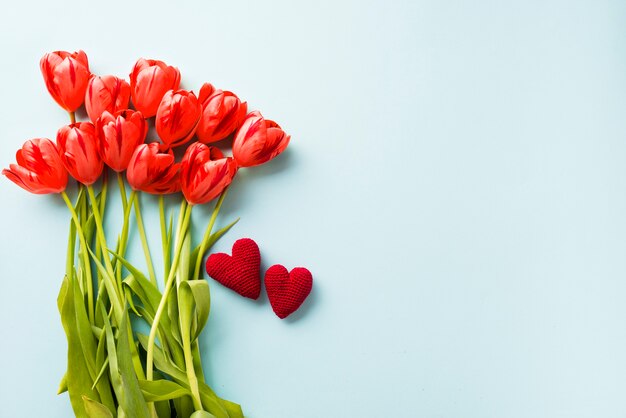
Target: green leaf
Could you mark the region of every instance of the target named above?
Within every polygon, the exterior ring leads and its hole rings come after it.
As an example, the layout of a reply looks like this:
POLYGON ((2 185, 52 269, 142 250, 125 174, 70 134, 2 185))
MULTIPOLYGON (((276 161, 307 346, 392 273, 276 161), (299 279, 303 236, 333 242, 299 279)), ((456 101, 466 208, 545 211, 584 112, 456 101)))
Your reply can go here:
MULTIPOLYGON (((206 245, 205 252, 209 251, 216 242, 236 224, 241 218, 234 219, 234 221, 210 235, 206 245)), ((194 250, 191 255, 191 259, 192 267, 195 268, 196 261, 201 247, 201 243, 200 245, 196 246, 194 250)), ((201 279, 199 277, 191 279, 201 279)))
MULTIPOLYGON (((100 368, 100 372, 93 383, 92 388, 96 388, 100 396, 100 402, 106 406, 110 410, 114 412, 116 408, 109 376, 106 372, 108 368, 109 359, 106 352, 106 334, 104 329, 100 329, 98 340, 98 345, 96 351, 96 366, 100 368)), ((97 299, 96 304, 96 312, 101 312, 103 309, 100 309, 103 305, 100 299, 97 299)))
POLYGON ((156 381, 139 380, 139 385, 147 402, 151 402, 168 400, 190 395, 191 393, 188 389, 174 382, 167 380, 154 380, 156 381))
POLYGON ((117 418, 129 418, 120 405, 119 407, 118 405, 118 411, 117 418))
POLYGON ((187 282, 181 282, 178 287, 178 296, 179 318, 181 337, 184 341, 191 341, 190 337, 194 311, 195 311, 195 303, 193 294, 187 282))
POLYGON ((59 382, 59 387, 57 393, 59 395, 67 391, 68 390, 67 383, 67 372, 66 372, 63 377, 60 383, 59 382))
MULTIPOLYGON (((80 336, 82 327, 78 324, 78 317, 83 317, 77 313, 76 301, 83 301, 73 274, 64 278, 57 302, 61 315, 61 320, 68 342, 68 361, 66 379, 67 387, 74 414, 80 418, 88 417, 82 399, 83 395, 96 400, 100 400, 98 393, 91 388, 94 376, 90 375, 88 362, 85 358, 85 351, 81 341, 87 341, 93 335, 88 324, 86 335, 80 336)), ((95 343, 92 348, 94 351, 88 352, 87 356, 95 354, 95 343)), ((94 367, 95 360, 91 357, 89 362, 94 367)), ((85 318, 84 305, 81 305, 85 318)))
MULTIPOLYGON (((163 352, 161 348, 155 345, 153 350, 154 356, 154 363, 157 368, 162 372, 168 375, 180 383, 182 381, 186 380, 186 373, 181 369, 167 359, 163 352)), ((147 352, 148 342, 148 336, 141 334, 137 334, 137 339, 142 346, 147 352)))
POLYGON ((239 405, 233 403, 219 398, 208 385, 199 382, 200 396, 203 407, 220 418, 244 418, 244 416, 239 405))
POLYGON ((135 267, 123 257, 116 252, 112 250, 109 249, 108 252, 112 255, 126 267, 126 268, 131 274, 133 276, 147 281, 147 279, 143 273, 135 267))
POLYGON ((98 270, 104 278, 101 282, 105 287, 108 294, 109 292, 109 299, 113 306, 116 319, 120 322, 120 318, 124 315, 123 309, 118 301, 116 301, 117 294, 115 288, 115 277, 110 276, 109 274, 96 255, 89 248, 89 252, 96 265, 98 270))
POLYGON ((230 418, 244 418, 244 414, 243 413, 240 405, 230 401, 222 399, 220 399, 222 405, 228 412, 230 418))
POLYGON ((188 332, 191 337, 190 342, 194 342, 207 322, 210 310, 210 292, 208 282, 203 280, 194 280, 192 281, 182 282, 179 286, 179 306, 181 330, 185 333, 188 332), (183 310, 185 311, 183 316, 183 310))
POLYGON ((108 357, 103 364, 99 373, 94 382, 92 386, 92 388, 93 390, 100 381, 103 376, 104 376, 108 366, 108 357))
MULTIPOLYGON (((204 408, 215 415, 218 418, 245 418, 239 405, 219 398, 207 384, 199 382, 200 397, 204 408)), ((187 389, 189 389, 186 373, 168 360, 158 346, 154 346, 154 363, 157 369, 169 376, 175 381, 187 389)), ((137 338, 141 345, 146 349, 148 344, 148 336, 137 333, 137 338)))
POLYGON ((192 341, 196 340, 206 324, 209 316, 211 303, 211 299, 209 285, 207 281, 201 280, 203 281, 191 281, 187 283, 191 289, 195 301, 196 313, 194 327, 192 330, 192 341))
MULTIPOLYGON (((162 296, 159 290, 142 273, 137 270, 126 260, 113 252, 113 256, 120 260, 132 274, 124 281, 124 285, 131 289, 133 293, 138 297, 143 306, 136 305, 137 313, 151 326, 154 317, 162 296)), ((158 334, 161 342, 167 349, 173 352, 174 359, 182 358, 182 348, 180 343, 180 339, 176 340, 178 333, 177 327, 172 327, 169 315, 163 315, 159 324, 158 334), (170 335, 174 328, 176 330, 174 336, 170 335)))
POLYGON ((132 368, 132 361, 129 346, 128 336, 126 322, 128 317, 125 314, 119 330, 117 349, 116 346, 112 328, 108 316, 104 315, 105 329, 107 340, 107 349, 109 357, 109 367, 112 384, 119 403, 118 412, 118 418, 121 410, 123 415, 135 418, 150 418, 150 414, 138 384, 137 378, 132 368))
POLYGON ((193 362, 195 373, 197 378, 201 383, 205 383, 204 373, 203 369, 201 356, 200 354, 198 340, 197 340, 192 343, 192 352, 193 362))
POLYGON ((133 301, 133 296, 132 298, 133 293, 131 289, 127 287, 122 288, 124 289, 125 299, 128 304, 130 308, 137 316, 141 316, 136 307, 133 301))
MULTIPOLYGON (((159 323, 159 329, 157 333, 157 336, 162 348, 165 352, 175 363, 180 365, 184 364, 184 359, 182 347, 167 331, 168 328, 162 326, 163 322, 159 323)), ((150 313, 141 306, 137 306, 138 309, 142 317, 146 322, 150 327, 154 319, 151 313, 150 313)))
POLYGON ((209 413, 210 412, 202 411, 196 411, 189 417, 192 418, 216 418, 214 415, 209 413))
POLYGON ((82 294, 80 293, 78 284, 75 280, 74 292, 73 295, 77 329, 86 364, 90 375, 93 381, 96 378, 98 370, 95 363, 96 344, 89 320, 86 311, 82 294))
POLYGON ((113 418, 111 411, 105 406, 98 402, 91 399, 86 396, 82 396, 82 397, 87 415, 90 418, 113 418))
POLYGON ((173 416, 174 416, 171 409, 170 405, 170 401, 158 401, 160 402, 155 402, 154 405, 157 415, 157 417, 165 418, 169 418, 173 416))
POLYGON ((176 410, 176 416, 186 417, 190 416, 195 410, 192 399, 191 397, 182 397, 173 400, 174 407, 176 410))
POLYGON ((170 321, 169 333, 174 340, 182 347, 182 338, 180 332, 179 325, 179 318, 178 295, 177 287, 173 286, 172 290, 171 290, 166 304, 167 308, 168 317, 170 321))
POLYGON ((130 343, 131 336, 128 331, 128 315, 124 315, 123 321, 120 325, 117 347, 118 365, 119 371, 123 386, 123 392, 121 398, 118 394, 118 400, 124 411, 127 415, 136 418, 150 418, 150 413, 147 405, 143 397, 133 365, 130 343))

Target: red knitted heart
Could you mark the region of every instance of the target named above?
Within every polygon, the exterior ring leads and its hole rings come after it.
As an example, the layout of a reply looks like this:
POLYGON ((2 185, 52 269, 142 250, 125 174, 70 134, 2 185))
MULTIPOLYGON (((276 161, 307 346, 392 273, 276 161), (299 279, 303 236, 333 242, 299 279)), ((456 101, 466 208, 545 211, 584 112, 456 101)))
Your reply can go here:
POLYGON ((260 254, 258 246, 252 239, 246 238, 238 239, 233 245, 232 250, 232 256, 222 253, 211 254, 208 258, 206 264, 206 271, 211 277, 223 285, 248 298, 255 299, 259 297, 261 288, 260 269, 260 254))
POLYGON ((271 306, 275 313, 279 318, 284 319, 300 307, 309 294, 312 288, 312 275, 308 269, 301 267, 295 267, 290 273, 283 265, 274 265, 267 270, 265 277, 265 283, 266 289, 271 306))

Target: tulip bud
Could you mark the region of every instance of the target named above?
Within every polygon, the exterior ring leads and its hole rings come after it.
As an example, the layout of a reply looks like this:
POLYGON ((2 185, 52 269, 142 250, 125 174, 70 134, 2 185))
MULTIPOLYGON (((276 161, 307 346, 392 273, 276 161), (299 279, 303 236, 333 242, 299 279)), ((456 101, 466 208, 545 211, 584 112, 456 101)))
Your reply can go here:
POLYGON ((257 111, 253 111, 247 115, 242 125, 235 135, 233 142, 233 156, 240 167, 249 167, 262 164, 272 159, 285 150, 291 137, 283 131, 278 124, 270 120, 264 119, 262 115, 257 111))
POLYGON ((201 110, 201 106, 193 92, 189 92, 185 90, 180 90, 176 91, 168 91, 163 98, 158 108, 155 124, 157 133, 164 145, 168 148, 176 147, 185 143, 191 139, 196 130, 200 116, 201 110))
POLYGON ((127 171, 127 179, 132 189, 154 194, 168 194, 180 191, 179 163, 175 163, 174 155, 172 151, 164 152, 160 152, 158 143, 153 142, 148 144, 142 144, 137 147, 132 156, 127 171))
POLYGON ((235 162, 232 158, 222 158, 215 160, 211 158, 211 148, 201 143, 196 142, 188 147, 181 163, 181 179, 182 191, 187 201, 193 205, 206 203, 220 195, 223 191, 231 182, 237 171, 237 166, 235 162))
POLYGON ((105 76, 95 76, 90 79, 85 98, 85 105, 88 116, 95 123, 96 119, 105 111, 113 114, 120 110, 128 108, 130 97, 130 85, 124 80, 111 75, 105 76))
POLYGON ((73 112, 80 107, 83 103, 90 76, 88 61, 86 54, 82 51, 71 53, 64 51, 57 51, 45 54, 40 61, 40 68, 43 75, 46 86, 53 99, 64 109, 69 112, 73 112))
POLYGON ((57 134, 57 144, 62 162, 69 173, 78 181, 88 186, 96 182, 102 173, 104 166, 103 162, 99 154, 99 146, 95 131, 95 126, 89 122, 80 122, 62 127, 57 134))
POLYGON ((154 116, 163 97, 168 90, 177 90, 180 83, 180 73, 178 69, 168 65, 161 61, 141 58, 137 61, 130 76, 130 83, 131 87, 132 101, 136 109, 140 111, 147 118, 154 116))
POLYGON ((127 110, 122 110, 113 115, 106 111, 96 120, 96 132, 100 146, 100 154, 104 162, 116 172, 122 172, 127 168, 131 158, 136 148, 145 141, 148 130, 148 125, 145 119, 139 111, 127 110))
POLYGON ((247 110, 247 102, 241 103, 240 99, 230 91, 215 90, 211 84, 205 83, 200 90, 199 95, 199 100, 202 105, 202 112, 196 133, 200 142, 207 143, 215 142, 225 138, 236 130, 242 123, 245 118, 247 110))
POLYGON ((59 193, 65 190, 68 180, 68 174, 62 162, 55 144, 50 140, 46 138, 37 138, 25 142, 21 149, 17 151, 16 156, 17 164, 10 164, 9 169, 4 169, 2 172, 8 179, 24 189, 32 193, 37 194, 59 193))

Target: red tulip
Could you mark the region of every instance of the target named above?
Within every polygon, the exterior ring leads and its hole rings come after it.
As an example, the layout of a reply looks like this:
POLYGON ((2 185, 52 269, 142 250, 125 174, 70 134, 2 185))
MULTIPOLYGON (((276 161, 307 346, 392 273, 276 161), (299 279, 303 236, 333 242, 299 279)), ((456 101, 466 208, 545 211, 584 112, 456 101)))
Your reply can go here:
POLYGON ((155 125, 157 133, 166 147, 171 148, 184 144, 191 139, 197 128, 201 111, 201 106, 193 92, 189 92, 185 90, 172 91, 167 92, 163 98, 158 108, 155 125))
POLYGON ((102 173, 104 165, 99 153, 99 146, 95 130, 95 126, 89 122, 80 122, 62 127, 57 134, 57 144, 61 158, 65 167, 72 176, 78 181, 86 185, 90 185, 96 182, 102 173))
POLYGON ((197 142, 188 147, 181 163, 181 177, 182 191, 187 201, 192 205, 199 204, 204 204, 220 195, 223 191, 231 182, 237 171, 237 166, 235 161, 231 158, 212 159, 211 147, 197 142))
POLYGON ((105 111, 112 113, 128 108, 130 97, 130 85, 124 80, 111 75, 101 76, 96 76, 92 77, 89 82, 85 98, 85 107, 90 119, 95 123, 96 119, 105 111))
POLYGON ((213 146, 209 146, 209 155, 211 160, 216 160, 224 158, 224 156, 222 152, 219 148, 213 146))
POLYGON ((219 141, 225 138, 236 130, 242 123, 245 118, 247 110, 247 102, 241 103, 240 99, 230 91, 215 90, 211 84, 205 83, 200 90, 199 95, 199 100, 202 104, 202 112, 199 124, 196 133, 200 142, 207 143, 219 141))
POLYGON ((130 110, 122 110, 113 115, 106 111, 96 120, 96 131, 100 147, 100 154, 104 162, 116 172, 120 172, 126 169, 135 150, 138 146, 144 142, 148 131, 148 125, 141 112, 130 110))
POLYGON ((247 115, 242 125, 235 135, 233 143, 233 156, 240 167, 249 167, 262 164, 272 159, 285 150, 291 137, 283 131, 278 124, 270 120, 264 119, 262 115, 257 111, 253 111, 247 115))
POLYGON ((140 111, 147 118, 154 116, 165 93, 169 90, 177 90, 180 83, 180 73, 178 69, 168 65, 161 61, 141 58, 136 63, 130 75, 130 81, 132 97, 132 101, 136 109, 140 111))
POLYGON ((40 66, 47 89, 55 101, 64 109, 69 112, 73 112, 80 107, 83 103, 90 76, 88 61, 86 54, 82 51, 71 53, 64 51, 56 51, 54 52, 45 54, 40 61, 40 66))
POLYGON ((163 152, 159 151, 160 145, 155 142, 147 144, 142 144, 137 147, 131 158, 127 171, 127 180, 133 189, 155 194, 167 194, 174 193, 180 190, 179 163, 175 163, 173 151, 163 152))
POLYGON ((28 191, 36 194, 59 193, 65 190, 68 180, 68 174, 64 167, 55 144, 50 140, 46 138, 37 138, 25 142, 21 149, 17 151, 16 156, 17 164, 11 164, 9 168, 2 171, 2 174, 19 186, 28 191))

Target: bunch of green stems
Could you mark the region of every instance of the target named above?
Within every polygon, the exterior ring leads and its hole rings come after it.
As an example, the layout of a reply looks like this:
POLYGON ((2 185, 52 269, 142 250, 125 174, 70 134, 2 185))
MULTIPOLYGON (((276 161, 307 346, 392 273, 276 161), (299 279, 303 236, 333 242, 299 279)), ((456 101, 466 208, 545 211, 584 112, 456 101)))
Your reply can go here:
POLYGON ((182 199, 174 226, 174 211, 167 217, 165 197, 158 196, 163 271, 160 280, 155 270, 141 209, 142 193, 134 190, 128 192, 123 176, 117 172, 117 181, 123 214, 122 228, 111 248, 110 228, 106 221, 107 197, 110 188, 107 175, 103 176, 99 189, 79 184, 73 200, 65 191, 61 194, 71 214, 65 277, 57 300, 68 343, 68 365, 58 393, 68 391, 76 417, 101 418, 119 417, 138 418, 167 418, 171 417, 216 418, 243 417, 241 407, 217 396, 205 381, 198 338, 208 319, 210 307, 210 294, 208 282, 202 278, 201 267, 204 255, 218 239, 235 224, 237 220, 214 232, 215 224, 227 190, 217 199, 203 236, 193 247, 192 206, 182 199), (131 225, 136 225, 145 261, 147 274, 127 259, 131 225), (147 335, 140 331, 150 329, 147 335))

